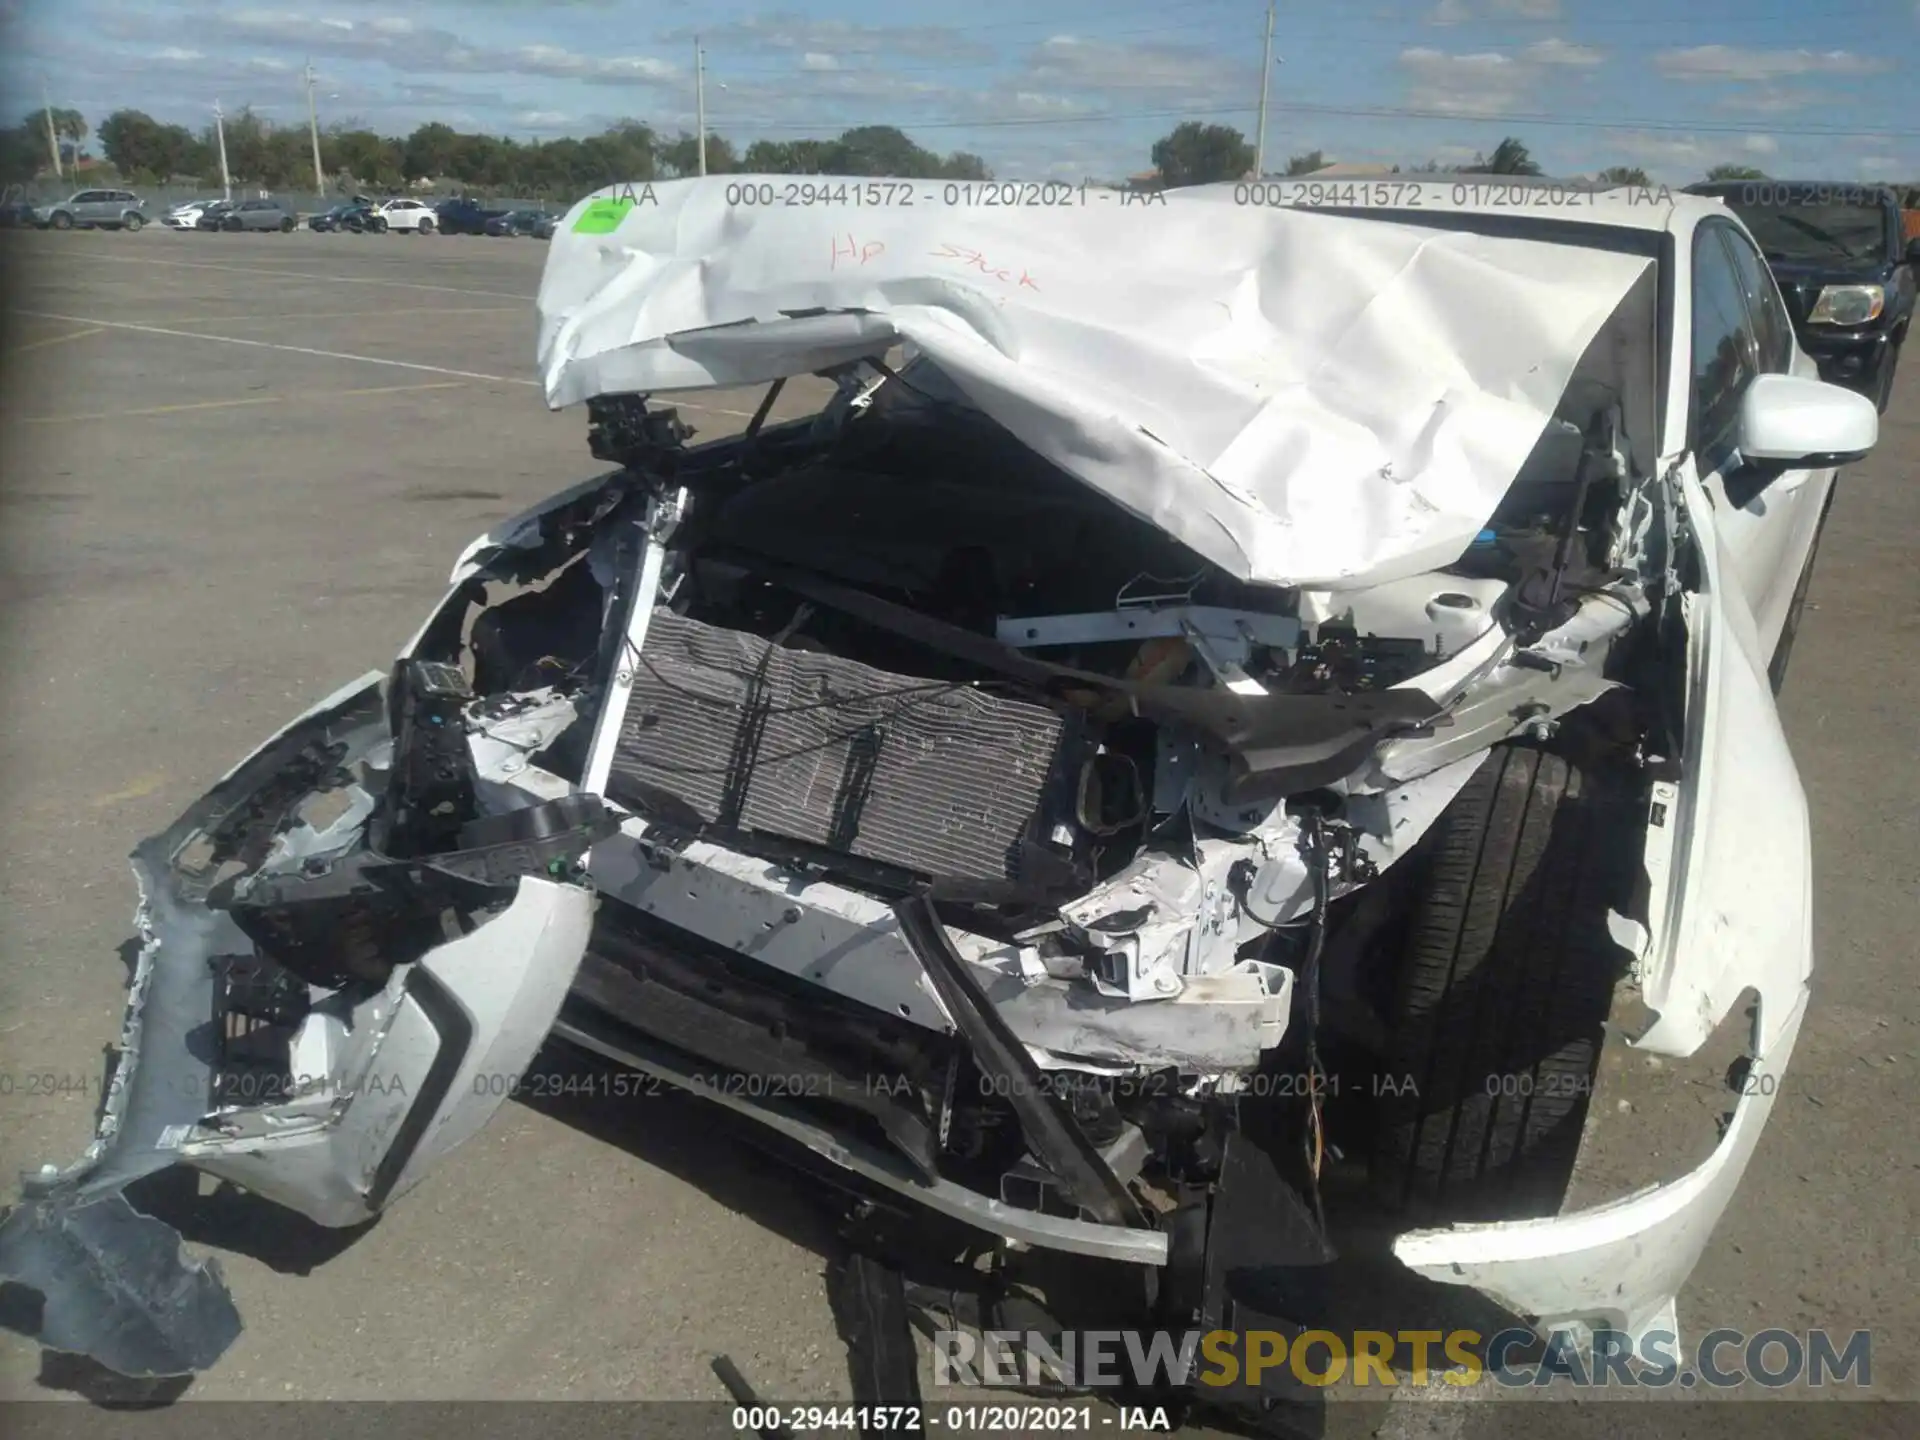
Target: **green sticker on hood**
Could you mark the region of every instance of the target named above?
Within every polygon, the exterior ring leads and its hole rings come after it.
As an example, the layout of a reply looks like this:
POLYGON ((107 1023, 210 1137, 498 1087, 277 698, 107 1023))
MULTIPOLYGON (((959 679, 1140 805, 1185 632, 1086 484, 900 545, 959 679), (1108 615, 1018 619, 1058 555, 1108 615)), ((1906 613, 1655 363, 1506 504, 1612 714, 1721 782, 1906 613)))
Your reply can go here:
POLYGON ((634 199, 626 197, 596 199, 589 204, 572 226, 573 234, 608 234, 613 232, 635 205, 634 199))

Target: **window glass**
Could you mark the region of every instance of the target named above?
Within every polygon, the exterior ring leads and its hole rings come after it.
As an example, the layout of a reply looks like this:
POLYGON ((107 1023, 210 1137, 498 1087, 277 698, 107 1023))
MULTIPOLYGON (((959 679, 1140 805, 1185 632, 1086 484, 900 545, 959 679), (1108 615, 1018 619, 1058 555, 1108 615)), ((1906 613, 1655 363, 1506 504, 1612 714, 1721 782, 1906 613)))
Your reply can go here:
POLYGON ((1732 425, 1740 396, 1756 371, 1755 341, 1746 307, 1741 280, 1714 226, 1704 226, 1695 234, 1692 313, 1692 406, 1690 432, 1696 450, 1721 437, 1732 425))
POLYGON ((1722 229, 1723 238, 1740 279, 1755 337, 1759 369, 1764 373, 1786 373, 1790 366, 1792 347, 1791 320, 1765 262, 1747 241, 1734 230, 1722 229))

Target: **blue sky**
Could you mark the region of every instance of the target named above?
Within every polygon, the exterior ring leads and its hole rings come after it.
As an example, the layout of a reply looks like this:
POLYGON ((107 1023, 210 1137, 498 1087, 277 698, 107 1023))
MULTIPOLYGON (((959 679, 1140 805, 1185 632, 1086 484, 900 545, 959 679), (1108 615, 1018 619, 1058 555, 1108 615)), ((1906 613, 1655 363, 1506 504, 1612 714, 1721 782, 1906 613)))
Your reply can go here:
MULTIPOLYGON (((0 81, 17 110, 36 101, 43 76, 54 102, 79 108, 93 124, 121 105, 199 127, 215 100, 302 122, 301 65, 315 63, 323 122, 354 120, 400 134, 429 119, 526 138, 590 132, 629 115, 668 130, 693 127, 693 32, 706 46, 710 127, 737 140, 829 135, 859 123, 896 123, 929 148, 974 150, 1002 176, 1111 177, 1147 168, 1151 141, 1187 117, 1254 128, 1264 0, 1020 0, 758 3, 597 0, 0 0, 0 81)), ((1277 27, 1267 146, 1270 166, 1316 147, 1343 161, 1460 162, 1516 133, 1551 173, 1577 174, 1611 163, 1641 164, 1659 180, 1688 181, 1721 160, 1818 178, 1920 177, 1920 0, 1699 0, 1685 8, 1653 0, 1285 0, 1277 27)))

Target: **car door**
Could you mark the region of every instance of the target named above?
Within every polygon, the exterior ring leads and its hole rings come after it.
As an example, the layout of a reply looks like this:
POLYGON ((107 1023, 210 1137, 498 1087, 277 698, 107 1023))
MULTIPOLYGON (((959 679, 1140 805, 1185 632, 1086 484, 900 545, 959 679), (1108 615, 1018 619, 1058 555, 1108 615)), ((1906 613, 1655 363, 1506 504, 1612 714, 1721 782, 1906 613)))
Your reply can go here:
POLYGON ((1796 374, 1817 379, 1817 368, 1797 349, 1787 308, 1760 254, 1736 224, 1714 217, 1695 230, 1692 260, 1692 375, 1689 441, 1703 485, 1720 516, 1718 528, 1734 572, 1728 577, 1750 613, 1758 638, 1767 648, 1776 644, 1833 478, 1833 470, 1786 472, 1764 483, 1742 463, 1734 447, 1735 424, 1746 387, 1759 373, 1796 374))
POLYGON ((76 193, 70 203, 70 208, 76 221, 87 223, 96 223, 103 218, 104 207, 102 192, 91 190, 76 193))

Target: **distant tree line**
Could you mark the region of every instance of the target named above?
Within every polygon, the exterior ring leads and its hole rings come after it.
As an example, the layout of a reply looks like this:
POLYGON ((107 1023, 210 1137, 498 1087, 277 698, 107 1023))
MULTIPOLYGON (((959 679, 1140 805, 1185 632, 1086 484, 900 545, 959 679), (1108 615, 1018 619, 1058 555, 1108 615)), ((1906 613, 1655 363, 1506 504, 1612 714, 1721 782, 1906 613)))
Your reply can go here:
MULTIPOLYGON (((669 136, 640 120, 627 119, 594 136, 521 141, 427 122, 404 138, 385 136, 352 120, 332 124, 320 137, 323 183, 315 186, 309 133, 305 125, 279 125, 244 108, 224 120, 228 168, 234 183, 271 189, 394 190, 416 180, 448 180, 473 190, 573 197, 611 182, 685 177, 699 171, 699 139, 683 130, 669 136)), ((983 158, 961 150, 943 155, 924 148, 895 126, 860 126, 829 140, 753 141, 742 151, 719 133, 707 136, 705 165, 710 173, 835 174, 906 178, 991 179, 983 158)), ((151 184, 182 179, 210 187, 220 183, 217 137, 211 122, 196 132, 131 109, 113 111, 93 133, 103 154, 125 184, 151 184)), ((1150 147, 1156 183, 1171 187, 1246 179, 1255 165, 1255 149, 1238 129, 1187 120, 1150 147)), ((0 184, 32 180, 49 168, 48 111, 35 110, 11 129, 0 129, 0 184)), ((1543 171, 1520 139, 1509 136, 1470 163, 1444 166, 1436 161, 1393 168, 1394 173, 1538 176, 1543 171)), ((50 119, 65 168, 84 158, 89 125, 78 110, 53 108, 50 119)), ((1289 177, 1313 174, 1333 162, 1319 149, 1289 156, 1282 172, 1289 177)), ((1615 185, 1650 185, 1644 168, 1611 165, 1594 178, 1615 185)), ((1706 172, 1710 181, 1768 178, 1753 167, 1725 163, 1706 172)))
MULTIPOLYGON (((682 131, 671 136, 630 118, 597 135, 538 141, 467 132, 437 122, 422 125, 404 138, 384 136, 351 120, 330 126, 319 138, 325 191, 351 184, 374 190, 393 190, 419 179, 445 179, 473 189, 573 196, 609 183, 687 176, 699 172, 699 137, 682 131)), ((831 140, 755 141, 742 154, 726 137, 709 133, 705 149, 708 172, 820 173, 921 178, 986 179, 991 175, 982 158, 962 151, 942 155, 924 148, 893 126, 862 126, 831 140)), ((215 187, 220 183, 218 138, 211 122, 196 133, 181 124, 163 123, 138 110, 122 109, 105 118, 96 131, 99 148, 126 184, 149 184, 184 178, 215 187)), ((243 108, 224 120, 227 167, 235 183, 272 189, 315 189, 310 136, 305 125, 279 125, 243 108)), ((42 113, 38 111, 0 138, 0 179, 10 182, 34 178, 50 160, 42 113)), ((76 143, 87 127, 77 112, 55 112, 56 128, 70 115, 76 143)))
MULTIPOLYGON (((1153 144, 1151 154, 1159 184, 1169 187, 1240 180, 1250 177, 1256 159, 1253 145, 1234 127, 1187 121, 1153 144)), ((1522 176, 1541 176, 1543 170, 1520 139, 1510 136, 1502 139, 1492 152, 1477 154, 1469 164, 1443 165, 1436 161, 1391 168, 1391 173, 1422 174, 1452 173, 1522 176)), ((1290 178, 1310 175, 1335 162, 1319 149, 1289 156, 1281 172, 1290 178)), ((1610 186, 1653 184, 1643 167, 1609 165, 1592 178, 1610 186)), ((1708 182, 1769 179, 1761 169, 1737 164, 1720 164, 1706 171, 1708 182)))

